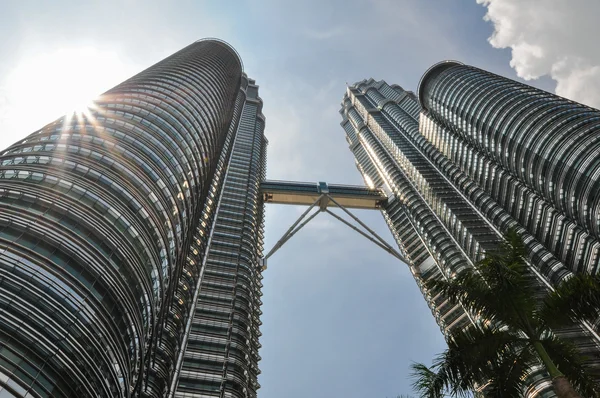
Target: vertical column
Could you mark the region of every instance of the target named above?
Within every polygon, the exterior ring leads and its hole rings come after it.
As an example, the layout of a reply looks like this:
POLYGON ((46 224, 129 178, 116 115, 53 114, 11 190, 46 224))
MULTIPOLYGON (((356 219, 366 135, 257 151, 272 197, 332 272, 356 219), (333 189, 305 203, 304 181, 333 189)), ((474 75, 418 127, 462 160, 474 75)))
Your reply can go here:
POLYGON ((258 340, 260 336, 261 275, 258 260, 262 257, 263 243, 264 211, 258 184, 265 178, 266 153, 266 140, 263 134, 264 118, 261 113, 262 101, 258 96, 258 87, 251 80, 246 90, 247 96, 242 113, 232 153, 227 165, 227 172, 201 282, 199 286, 196 304, 174 396, 184 398, 193 393, 206 397, 256 397, 256 390, 260 387, 257 381, 260 344, 258 340))

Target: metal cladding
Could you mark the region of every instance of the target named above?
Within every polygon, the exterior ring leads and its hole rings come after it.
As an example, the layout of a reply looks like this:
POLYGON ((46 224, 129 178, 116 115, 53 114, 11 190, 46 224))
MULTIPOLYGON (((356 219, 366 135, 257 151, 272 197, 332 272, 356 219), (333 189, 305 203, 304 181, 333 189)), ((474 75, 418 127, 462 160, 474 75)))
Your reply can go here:
MULTIPOLYGON (((524 238, 532 278, 536 278, 541 292, 574 272, 597 272, 599 247, 591 220, 600 187, 599 112, 530 87, 454 61, 445 61, 431 67, 420 81, 418 97, 398 86, 368 79, 347 88, 342 104, 342 123, 357 166, 367 184, 373 187, 383 186, 394 194, 382 212, 442 331, 447 334, 470 323, 486 322, 475 314, 467 314, 461 306, 451 306, 443 295, 426 288, 424 282, 439 278, 449 279, 484 256, 487 250, 494 248, 508 228, 516 228, 524 238), (579 211, 587 204, 584 218, 579 211)), ((586 354, 597 355, 600 345, 596 334, 584 325, 556 332, 574 343, 586 354)), ((524 393, 528 398, 551 392, 551 382, 541 371, 532 371, 529 377, 530 389, 524 393)))
MULTIPOLYGON (((468 178, 476 182, 514 219, 572 272, 598 273, 600 244, 600 111, 470 66, 451 64, 438 73, 423 76, 420 88, 420 99, 425 110, 421 122, 423 135, 442 153, 458 166, 468 178)), ((552 281, 557 282, 567 274, 548 269, 552 281)))
MULTIPOLYGON (((218 210, 213 221, 211 237, 206 247, 207 253, 197 260, 203 262, 202 275, 193 293, 194 306, 187 324, 187 330, 181 353, 178 360, 176 373, 169 397, 183 398, 190 397, 243 397, 255 398, 258 387, 259 336, 262 278, 259 262, 263 251, 264 208, 259 185, 265 179, 267 141, 264 135, 265 119, 262 113, 262 101, 258 95, 258 88, 253 80, 243 81, 239 96, 243 107, 235 110, 242 112, 237 130, 228 139, 228 145, 232 146, 231 155, 223 158, 221 170, 226 171, 221 179, 214 181, 221 188, 213 190, 220 193, 214 200, 218 210)), ((191 257, 191 266, 197 266, 191 257)), ((192 290, 187 294, 192 298, 192 290)))
POLYGON ((472 265, 472 260, 482 257, 485 248, 492 247, 499 241, 497 235, 479 216, 428 159, 426 142, 420 134, 418 126, 419 106, 414 95, 397 86, 390 86, 384 82, 376 82, 371 79, 349 87, 342 103, 342 123, 351 149, 355 155, 357 168, 361 171, 367 185, 387 187, 393 194, 383 211, 384 217, 405 257, 411 261, 411 271, 424 294, 443 332, 447 333, 455 328, 461 328, 469 323, 469 316, 462 307, 452 305, 443 297, 426 289, 424 282, 430 279, 447 278, 472 265))
MULTIPOLYGON (((230 160, 231 145, 249 145, 237 132, 237 126, 246 124, 243 113, 256 104, 247 103, 239 88, 247 83, 239 56, 228 44, 215 40, 201 40, 189 46, 103 94, 87 112, 57 120, 0 153, 0 347, 0 386, 14 396, 91 397, 162 397, 168 390, 186 334, 186 324, 196 305, 193 296, 201 279, 203 258, 211 233, 225 167, 242 168, 234 154, 230 160)), ((256 255, 261 234, 254 236, 248 231, 248 251, 256 255)), ((258 209, 255 213, 245 212, 243 217, 262 227, 262 213, 258 209)), ((264 150, 253 147, 254 161, 264 166, 264 150)), ((262 178, 258 168, 252 178, 262 178)), ((262 128, 255 131, 262 137, 262 128)))

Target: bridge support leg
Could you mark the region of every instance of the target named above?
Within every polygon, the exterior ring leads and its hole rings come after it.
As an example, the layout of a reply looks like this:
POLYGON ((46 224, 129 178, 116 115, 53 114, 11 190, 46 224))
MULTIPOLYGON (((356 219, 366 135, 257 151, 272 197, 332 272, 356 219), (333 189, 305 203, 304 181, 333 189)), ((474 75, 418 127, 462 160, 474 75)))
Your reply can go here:
POLYGON ((318 197, 316 201, 300 216, 277 242, 271 250, 260 261, 260 266, 264 271, 267 267, 267 259, 280 249, 287 241, 321 212, 326 212, 361 235, 409 266, 411 262, 407 259, 364 223, 357 217, 328 194, 324 193, 318 197), (327 209, 323 204, 323 200, 332 202, 361 226, 367 231, 365 232, 345 219, 327 209), (305 219, 309 212, 319 203, 320 209, 316 211, 305 219))

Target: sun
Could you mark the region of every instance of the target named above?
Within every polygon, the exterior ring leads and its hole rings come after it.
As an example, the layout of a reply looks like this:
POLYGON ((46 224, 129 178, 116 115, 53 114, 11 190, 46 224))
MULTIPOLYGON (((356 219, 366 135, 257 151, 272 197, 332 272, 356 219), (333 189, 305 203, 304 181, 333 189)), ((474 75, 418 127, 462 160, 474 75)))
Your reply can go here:
POLYGON ((133 65, 125 62, 117 53, 88 46, 86 47, 67 47, 25 57, 18 61, 18 65, 5 78, 0 87, 3 101, 0 102, 0 149, 61 116, 83 113, 93 104, 92 100, 102 93, 135 73, 137 68, 133 65))

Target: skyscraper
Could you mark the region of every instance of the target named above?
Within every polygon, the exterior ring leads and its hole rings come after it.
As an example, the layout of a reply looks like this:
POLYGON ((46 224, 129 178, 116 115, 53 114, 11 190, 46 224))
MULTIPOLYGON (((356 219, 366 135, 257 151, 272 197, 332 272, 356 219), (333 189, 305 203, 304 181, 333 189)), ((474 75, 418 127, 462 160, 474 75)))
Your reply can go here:
MULTIPOLYGON (((368 185, 386 187, 393 195, 383 212, 389 228, 409 261, 413 275, 443 332, 447 334, 470 323, 483 322, 474 314, 469 314, 459 305, 453 306, 441 295, 426 288, 423 283, 433 278, 451 278, 483 257, 486 251, 494 247, 509 228, 516 228, 525 240, 531 273, 538 281, 540 289, 546 289, 574 272, 598 273, 598 200, 600 161, 598 111, 514 81, 456 62, 442 62, 429 69, 421 79, 418 96, 397 86, 369 79, 348 87, 342 103, 342 124, 358 168, 368 185)), ((583 325, 558 333, 576 343, 583 352, 598 354, 600 340, 593 330, 596 326, 583 325)), ((550 382, 541 371, 533 371, 526 396, 551 396, 550 382)))
POLYGON ((105 397, 164 397, 172 385, 182 392, 192 384, 229 396, 255 396, 260 272, 256 264, 262 249, 263 211, 258 196, 258 181, 264 177, 266 144, 258 87, 244 75, 240 57, 230 46, 217 40, 200 40, 104 93, 87 112, 58 119, 0 153, 0 396, 105 397), (173 382, 176 373, 182 375, 178 385, 173 382))

